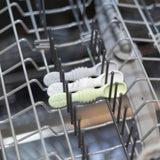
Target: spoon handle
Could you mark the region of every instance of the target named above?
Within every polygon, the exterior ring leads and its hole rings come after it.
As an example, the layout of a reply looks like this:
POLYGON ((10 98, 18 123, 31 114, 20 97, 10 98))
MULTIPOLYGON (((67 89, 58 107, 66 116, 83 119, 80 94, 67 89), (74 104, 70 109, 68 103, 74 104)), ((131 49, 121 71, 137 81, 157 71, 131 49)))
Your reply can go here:
POLYGON ((94 76, 95 75, 94 71, 95 71, 94 67, 90 68, 86 67, 81 67, 77 68, 65 73, 65 79, 69 81, 73 81, 86 77, 94 76))
MULTIPOLYGON (((81 102, 86 103, 91 102, 95 100, 99 97, 105 97, 107 98, 109 94, 110 85, 108 84, 107 84, 102 87, 97 89, 91 88, 87 88, 74 93, 72 93, 72 102, 81 102)), ((66 106, 67 103, 66 98, 66 93, 59 93, 52 95, 49 99, 49 104, 54 108, 60 108, 66 106)), ((120 85, 119 86, 117 90, 117 97, 119 97, 119 93, 120 93, 124 94, 127 90, 126 84, 122 82, 118 84, 120 85)), ((115 97, 114 96, 114 86, 115 88, 114 84, 112 90, 112 94, 111 98, 115 97)))
MULTIPOLYGON (((81 102, 85 103, 94 101, 95 100, 97 99, 95 98, 101 97, 103 94, 103 89, 101 88, 97 89, 91 88, 87 88, 82 90, 81 90, 75 93, 72 93, 72 102, 81 102)), ((52 95, 49 99, 49 104, 54 108, 60 108, 66 106, 67 102, 66 97, 66 93, 59 93, 52 95)))

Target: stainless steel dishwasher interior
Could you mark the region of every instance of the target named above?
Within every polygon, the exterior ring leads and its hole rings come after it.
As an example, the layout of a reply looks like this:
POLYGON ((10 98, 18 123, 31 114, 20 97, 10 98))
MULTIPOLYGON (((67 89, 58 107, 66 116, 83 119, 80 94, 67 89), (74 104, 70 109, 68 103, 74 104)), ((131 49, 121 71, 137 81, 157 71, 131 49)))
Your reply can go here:
POLYGON ((160 78, 159 71, 160 67, 159 63, 160 45, 159 23, 160 5, 159 1, 131 0, 69 0, 63 1, 37 0, 33 1, 29 0, 19 0, 15 1, 5 0, 1 0, 0 5, 0 77, 1 81, 0 90, 0 147, 1 145, 0 159, 9 160, 51 159, 54 160, 84 159, 88 160, 125 159, 136 159, 144 148, 159 138, 159 109, 160 105, 159 98, 160 94, 159 89, 159 82, 160 78), (123 96, 120 123, 117 123, 116 119, 118 114, 119 98, 117 98, 116 103, 115 115, 112 111, 113 99, 108 105, 108 101, 101 99, 89 104, 76 103, 77 117, 81 117, 81 128, 84 139, 82 138, 84 145, 78 146, 79 139, 74 134, 75 126, 71 124, 71 117, 66 108, 58 109, 51 108, 48 103, 47 87, 43 84, 43 78, 47 73, 55 70, 55 52, 61 60, 64 72, 70 71, 71 69, 82 66, 86 66, 91 67, 103 60, 104 52, 106 60, 116 64, 118 68, 124 75, 125 82, 128 88, 127 93, 123 96), (124 132, 122 136, 122 129, 124 117, 124 106, 128 105, 127 117, 125 121, 124 132), (100 60, 98 58, 100 52, 100 60))

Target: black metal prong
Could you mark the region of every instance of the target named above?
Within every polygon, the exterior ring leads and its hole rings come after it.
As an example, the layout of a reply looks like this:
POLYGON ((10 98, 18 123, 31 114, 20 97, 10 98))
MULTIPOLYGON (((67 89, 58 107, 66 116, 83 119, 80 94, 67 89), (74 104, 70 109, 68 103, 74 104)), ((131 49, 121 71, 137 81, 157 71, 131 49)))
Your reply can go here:
POLYGON ((61 60, 62 59, 58 58, 59 69, 60 77, 60 82, 63 82, 62 71, 61 60))
MULTIPOLYGON (((93 56, 97 57, 95 56, 98 54, 96 48, 97 47, 98 35, 99 34, 98 30, 95 30, 95 39, 94 43, 93 56)), ((96 59, 95 57, 94 59, 96 59)))
POLYGON ((55 47, 53 34, 52 33, 51 29, 49 29, 48 32, 50 45, 50 49, 52 62, 53 62, 55 66, 55 69, 57 72, 59 67, 57 66, 59 66, 58 59, 57 51, 55 47))
POLYGON ((114 96, 113 103, 113 109, 112 110, 114 115, 115 111, 116 101, 117 95, 118 83, 117 81, 115 84, 114 96))
POLYGON ((124 132, 124 128, 127 114, 128 106, 124 106, 124 111, 122 125, 121 130, 121 134, 123 137, 124 132))
POLYGON ((86 155, 85 156, 86 160, 89 160, 89 153, 88 155, 89 151, 88 146, 86 146, 86 155))
POLYGON ((129 144, 133 131, 133 125, 130 129, 129 135, 128 136, 127 141, 125 146, 126 146, 127 149, 129 145, 129 144))
POLYGON ((120 119, 120 115, 122 103, 122 98, 123 94, 121 93, 120 92, 119 104, 118 109, 117 120, 117 124, 119 124, 120 119))
POLYGON ((81 146, 82 156, 82 160, 85 160, 85 143, 84 136, 85 132, 84 129, 81 133, 81 146))
POLYGON ((47 24, 45 10, 45 2, 46 1, 42 0, 41 1, 42 12, 39 13, 43 16, 43 23, 42 21, 43 25, 45 32, 46 36, 47 34, 47 24))
POLYGON ((98 54, 97 52, 98 58, 99 63, 100 61, 100 56, 102 52, 102 40, 101 38, 98 42, 98 54))
POLYGON ((102 75, 104 71, 104 66, 105 60, 106 50, 104 49, 103 51, 102 60, 101 73, 102 75))
POLYGON ((76 106, 74 106, 73 109, 73 116, 74 130, 74 134, 76 137, 77 133, 77 115, 76 106))
MULTIPOLYGON (((108 82, 108 74, 110 61, 107 60, 106 62, 106 66, 105 79, 105 84, 109 83, 108 82)), ((112 74, 111 77, 112 79, 112 74)), ((111 82, 110 81, 110 83, 111 83, 111 82)))
POLYGON ((81 118, 79 116, 77 120, 78 120, 78 126, 77 130, 78 138, 78 146, 80 149, 81 145, 81 118))
POLYGON ((131 152, 130 160, 133 160, 135 151, 136 144, 137 138, 137 133, 134 138, 134 140, 131 152))
POLYGON ((93 20, 92 19, 91 30, 92 28, 91 33, 91 37, 90 44, 91 52, 93 49, 93 43, 94 31, 94 25, 95 21, 93 20))
POLYGON ((69 96, 68 82, 67 80, 65 83, 65 89, 67 102, 67 112, 69 112, 70 105, 69 96))
POLYGON ((63 69, 61 72, 62 76, 61 74, 63 86, 63 92, 66 92, 65 83, 65 74, 63 69))
POLYGON ((86 7, 85 6, 86 0, 83 0, 82 4, 83 2, 83 20, 86 16, 86 7))
POLYGON ((113 85, 114 73, 112 70, 111 75, 110 85, 109 92, 109 96, 108 99, 110 103, 111 100, 112 93, 113 85))
POLYGON ((69 93, 69 103, 70 101, 69 108, 70 106, 69 110, 71 119, 71 124, 73 124, 73 111, 72 107, 73 109, 72 102, 72 95, 73 94, 69 93))
POLYGON ((78 2, 80 0, 76 0, 76 3, 78 15, 79 15, 80 11, 80 8, 78 2))

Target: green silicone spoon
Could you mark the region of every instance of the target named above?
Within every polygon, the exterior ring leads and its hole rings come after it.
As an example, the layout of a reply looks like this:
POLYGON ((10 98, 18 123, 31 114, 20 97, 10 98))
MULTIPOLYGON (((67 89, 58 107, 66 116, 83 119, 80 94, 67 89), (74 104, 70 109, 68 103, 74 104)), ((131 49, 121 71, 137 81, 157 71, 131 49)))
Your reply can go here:
MULTIPOLYGON (((107 84, 103 86, 102 87, 97 89, 93 88, 88 88, 80 90, 74 93, 72 93, 72 102, 81 102, 85 103, 94 101, 95 100, 99 97, 103 97, 107 98, 109 95, 110 84, 107 84)), ((53 95, 49 98, 49 104, 54 108, 59 108, 63 107, 67 105, 66 94, 67 93, 57 93, 53 95)), ((125 83, 123 82, 119 82, 118 85, 117 93, 117 97, 119 97, 120 93, 125 94, 127 90, 127 87, 125 83)), ((114 96, 115 84, 115 82, 112 87, 112 91, 111 98, 115 97, 114 96)))

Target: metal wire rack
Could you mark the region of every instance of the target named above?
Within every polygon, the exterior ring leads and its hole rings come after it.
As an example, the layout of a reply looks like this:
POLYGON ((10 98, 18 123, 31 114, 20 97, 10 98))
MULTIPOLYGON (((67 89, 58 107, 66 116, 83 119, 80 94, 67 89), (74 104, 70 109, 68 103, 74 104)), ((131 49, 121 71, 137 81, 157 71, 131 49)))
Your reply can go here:
MULTIPOLYGON (((157 87, 159 80, 158 74, 152 78, 152 73, 147 73, 146 64, 155 63, 160 61, 159 30, 159 20, 156 15, 160 6, 159 2, 155 1, 151 3, 140 0, 127 1, 109 0, 94 1, 90 0, 81 2, 80 0, 75 1, 69 0, 65 3, 55 2, 46 3, 42 0, 36 0, 34 3, 29 0, 13 2, 6 0, 0 10, 0 15, 4 21, 0 29, 1 38, 0 57, 0 68, 1 90, 0 103, 2 110, 2 114, 0 120, 1 128, 0 133, 1 155, 4 160, 9 159, 57 159, 63 160, 76 159, 108 159, 104 157, 97 157, 97 155, 107 155, 112 152, 118 150, 120 155, 118 159, 133 159, 138 157, 140 151, 146 146, 150 145, 153 139, 159 138, 159 120, 157 115, 160 107, 159 94, 157 87), (124 72, 125 81, 128 87, 127 93, 119 98, 114 98, 114 100, 102 99, 90 104, 77 105, 73 107, 73 113, 68 113, 66 108, 58 109, 53 109, 48 105, 46 92, 47 88, 43 84, 42 80, 45 74, 59 68, 57 54, 62 60, 62 68, 67 71, 76 66, 93 66, 98 62, 102 61, 106 58, 108 64, 114 62, 118 65, 120 71, 124 72), (92 132, 103 132, 103 128, 108 136, 117 141, 111 146, 99 147, 96 151, 91 149, 92 145, 86 145, 90 142, 85 138, 88 134, 88 140, 92 136, 92 132), (59 17, 69 17, 69 21, 62 20, 53 21, 59 17), (66 150, 56 150, 56 144, 61 148, 64 142, 66 150), (48 144, 49 138, 53 138, 52 143, 48 144), (92 8, 95 10, 89 17, 92 8), (77 58, 73 52, 77 52, 77 58), (129 108, 123 106, 127 104, 129 108), (4 17, 8 18, 5 22, 4 17), (102 49, 106 48, 107 52, 102 49), (92 120, 86 121, 87 118, 92 120), (123 47, 127 45, 127 49, 123 47), (73 135, 77 135, 78 139, 73 135), (37 152, 37 145, 39 148, 37 152)), ((115 155, 110 159, 115 159, 115 155)), ((61 70, 62 74, 65 72, 61 70)))

